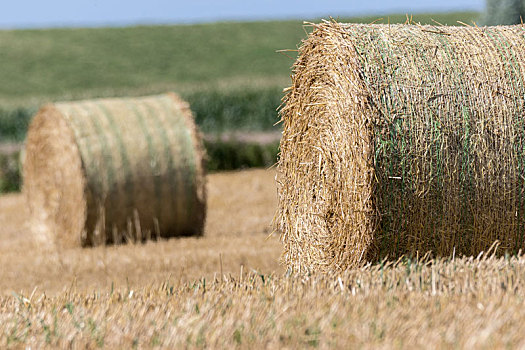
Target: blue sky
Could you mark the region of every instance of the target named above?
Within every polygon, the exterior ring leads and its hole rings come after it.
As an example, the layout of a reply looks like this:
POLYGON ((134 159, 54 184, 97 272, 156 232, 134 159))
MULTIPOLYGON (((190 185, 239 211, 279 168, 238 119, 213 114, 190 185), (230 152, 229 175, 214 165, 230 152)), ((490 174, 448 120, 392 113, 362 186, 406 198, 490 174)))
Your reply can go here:
POLYGON ((152 0, 146 1, 136 0, 0 0, 0 28, 9 28, 71 26, 112 26, 154 23, 187 23, 234 20, 254 20, 294 18, 299 19, 306 19, 314 17, 332 17, 370 14, 409 13, 463 10, 483 10, 486 0, 440 0, 436 1, 414 0, 391 1, 387 0, 250 0, 152 0))

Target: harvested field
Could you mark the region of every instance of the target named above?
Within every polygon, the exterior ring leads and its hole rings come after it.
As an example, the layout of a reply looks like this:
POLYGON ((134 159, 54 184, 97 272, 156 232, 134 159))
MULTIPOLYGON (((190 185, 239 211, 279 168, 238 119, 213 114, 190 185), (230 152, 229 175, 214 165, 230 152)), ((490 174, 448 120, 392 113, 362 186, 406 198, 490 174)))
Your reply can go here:
POLYGON ((105 289, 88 290, 72 285, 67 291, 50 297, 38 291, 0 297, 0 345, 18 348, 26 345, 38 348, 74 347, 141 348, 327 348, 379 348, 484 349, 523 348, 525 344, 525 313, 522 305, 524 297, 524 259, 493 259, 438 261, 427 264, 405 262, 394 266, 365 268, 334 278, 323 276, 303 280, 250 272, 229 276, 183 282, 176 275, 161 282, 138 286, 134 284, 116 284, 105 289))
POLYGON ((268 237, 270 224, 276 208, 275 171, 250 170, 241 172, 222 173, 210 175, 208 180, 209 212, 205 228, 205 238, 184 238, 137 244, 83 249, 79 248, 70 248, 57 251, 53 245, 46 246, 34 239, 27 225, 28 214, 22 194, 12 194, 0 197, 0 292, 8 295, 11 291, 32 290, 36 287, 49 295, 60 291, 74 283, 80 288, 97 289, 107 288, 113 283, 119 284, 142 285, 163 281, 171 275, 190 280, 202 277, 212 278, 213 274, 221 270, 221 258, 223 272, 237 274, 242 264, 248 269, 257 269, 266 274, 281 270, 278 264, 280 245, 277 237, 268 237))
POLYGON ((525 91, 525 65, 523 26, 459 27, 408 25, 373 25, 324 22, 315 26, 299 50, 299 57, 294 66, 291 85, 282 108, 283 132, 279 165, 279 210, 276 222, 285 245, 284 260, 289 267, 299 272, 345 270, 369 261, 376 262, 386 257, 396 258, 405 254, 415 256, 431 252, 433 256, 476 255, 499 241, 498 254, 515 253, 525 248, 525 126, 523 98, 525 91))
POLYGON ((393 263, 370 265, 335 276, 287 277, 278 262, 281 246, 276 235, 268 237, 269 227, 277 204, 274 170, 239 171, 209 175, 209 214, 203 238, 178 238, 133 245, 66 249, 59 253, 36 246, 25 226, 27 215, 21 195, 15 193, 0 198, 0 347, 17 348, 97 347, 116 348, 306 348, 452 348, 520 348, 525 346, 525 313, 522 304, 525 297, 525 257, 482 258, 413 261, 406 259, 393 263))

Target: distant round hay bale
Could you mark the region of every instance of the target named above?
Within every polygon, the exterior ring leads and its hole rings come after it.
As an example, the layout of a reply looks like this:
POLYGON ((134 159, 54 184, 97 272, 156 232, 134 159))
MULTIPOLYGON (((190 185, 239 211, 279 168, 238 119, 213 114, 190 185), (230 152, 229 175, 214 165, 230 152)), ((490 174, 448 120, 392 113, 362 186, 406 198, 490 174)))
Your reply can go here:
POLYGON ((474 255, 487 250, 498 239, 500 252, 515 252, 525 247, 525 26, 491 27, 453 27, 406 25, 362 25, 325 22, 317 25, 299 50, 299 57, 293 68, 292 83, 280 112, 283 124, 278 177, 279 207, 275 222, 284 244, 283 260, 294 271, 337 271, 384 258, 428 253, 441 256, 456 254, 474 255))
POLYGON ((23 190, 26 196, 35 231, 44 233, 58 244, 65 247, 98 245, 108 243, 118 243, 124 240, 140 241, 152 236, 170 237, 182 235, 202 235, 204 226, 206 203, 204 153, 201 138, 194 123, 189 106, 172 93, 163 95, 139 98, 106 99, 50 104, 40 109, 30 124, 26 142, 23 190))

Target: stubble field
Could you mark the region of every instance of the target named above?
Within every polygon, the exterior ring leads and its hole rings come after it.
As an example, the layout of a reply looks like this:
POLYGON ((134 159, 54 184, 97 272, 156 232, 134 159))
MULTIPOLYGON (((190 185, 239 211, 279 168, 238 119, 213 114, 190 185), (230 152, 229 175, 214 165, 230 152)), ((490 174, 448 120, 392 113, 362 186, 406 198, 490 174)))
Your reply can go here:
POLYGON ((280 246, 277 235, 270 236, 270 223, 273 217, 277 198, 274 182, 275 172, 270 170, 245 170, 247 171, 212 174, 208 179, 208 213, 204 238, 185 238, 135 244, 84 249, 79 248, 59 251, 49 242, 42 242, 33 237, 27 224, 27 215, 23 195, 11 194, 0 197, 0 258, 0 293, 7 294, 24 290, 31 292, 34 288, 49 295, 59 293, 73 285, 82 289, 104 290, 113 285, 142 285, 166 281, 170 276, 187 281, 202 278, 212 278, 214 274, 220 272, 222 260, 223 273, 238 273, 241 265, 268 274, 279 269, 278 259, 280 246))
POLYGON ((251 348, 359 347, 366 348, 525 348, 525 307, 525 259, 521 257, 493 258, 489 252, 475 258, 402 260, 370 265, 340 275, 299 277, 288 276, 278 262, 281 247, 277 235, 271 235, 270 225, 276 205, 275 170, 247 170, 210 175, 208 180, 209 208, 205 236, 201 238, 183 238, 143 244, 56 251, 53 246, 34 241, 26 224, 27 217, 22 196, 14 193, 0 198, 0 346, 11 348, 69 347, 74 348, 223 348, 228 347, 251 348))

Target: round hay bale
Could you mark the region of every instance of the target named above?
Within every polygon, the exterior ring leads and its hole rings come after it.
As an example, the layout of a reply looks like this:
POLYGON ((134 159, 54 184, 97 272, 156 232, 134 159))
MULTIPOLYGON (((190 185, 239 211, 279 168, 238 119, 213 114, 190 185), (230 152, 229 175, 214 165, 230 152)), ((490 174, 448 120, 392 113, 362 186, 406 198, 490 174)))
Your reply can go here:
POLYGON ((170 237, 184 235, 202 235, 204 226, 206 206, 204 151, 201 140, 188 105, 173 93, 163 95, 139 98, 106 99, 50 104, 40 109, 30 124, 26 142, 23 190, 26 196, 35 231, 45 233, 46 239, 52 239, 61 246, 88 246, 127 241, 141 241, 152 236, 170 237))
POLYGON ((325 22, 314 26, 314 30, 303 43, 293 69, 292 82, 280 112, 283 126, 278 173, 279 205, 275 223, 284 244, 283 260, 294 272, 337 271, 380 259, 432 252, 433 256, 475 255, 490 248, 495 241, 499 241, 498 252, 515 252, 525 247, 525 103, 525 26, 489 27, 452 27, 409 25, 365 25, 325 22))

